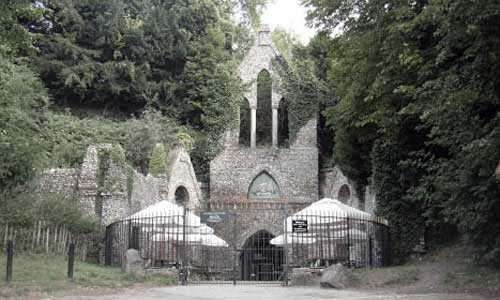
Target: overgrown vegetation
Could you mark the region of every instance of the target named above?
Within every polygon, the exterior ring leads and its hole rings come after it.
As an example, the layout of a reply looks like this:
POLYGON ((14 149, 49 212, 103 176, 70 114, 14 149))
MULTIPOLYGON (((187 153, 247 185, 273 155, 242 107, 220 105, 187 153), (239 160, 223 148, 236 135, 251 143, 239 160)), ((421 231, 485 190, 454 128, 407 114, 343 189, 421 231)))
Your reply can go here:
POLYGON ((150 173, 153 175, 165 174, 166 173, 167 163, 167 153, 164 144, 156 144, 154 148, 150 159, 149 166, 150 173))
POLYGON ((180 1, 118 0, 109 1, 79 0, 34 1, 28 0, 7 0, 0 3, 0 178, 0 210, 9 216, 24 215, 23 209, 33 204, 29 200, 21 201, 20 191, 29 191, 27 187, 37 172, 46 167, 72 167, 81 163, 88 145, 102 143, 120 145, 124 151, 114 149, 109 155, 116 156, 115 162, 123 162, 123 155, 133 167, 146 174, 154 145, 161 142, 167 146, 180 143, 190 152, 201 178, 206 179, 208 172, 208 162, 220 149, 220 137, 225 130, 235 124, 237 107, 244 89, 235 75, 235 67, 241 56, 253 42, 251 32, 259 23, 260 13, 267 1, 226 0, 180 1), (237 9, 242 13, 238 21, 233 17, 237 9))
POLYGON ((450 230, 440 232, 434 228, 456 227, 475 250, 475 258, 482 263, 500 265, 500 223, 496 213, 500 210, 500 186, 494 175, 500 156, 500 80, 497 75, 500 70, 499 46, 500 8, 498 1, 443 0, 401 1, 396 0, 382 1, 332 1, 302 0, 309 10, 309 21, 326 32, 316 36, 311 43, 319 76, 339 98, 337 105, 327 105, 324 113, 327 122, 335 131, 334 160, 347 175, 362 185, 373 183, 379 203, 378 212, 392 223, 394 248, 398 258, 404 260, 420 234, 423 223, 437 241, 450 230), (335 31, 337 36, 331 38, 327 34, 335 31), (317 51, 319 45, 328 52, 317 51))

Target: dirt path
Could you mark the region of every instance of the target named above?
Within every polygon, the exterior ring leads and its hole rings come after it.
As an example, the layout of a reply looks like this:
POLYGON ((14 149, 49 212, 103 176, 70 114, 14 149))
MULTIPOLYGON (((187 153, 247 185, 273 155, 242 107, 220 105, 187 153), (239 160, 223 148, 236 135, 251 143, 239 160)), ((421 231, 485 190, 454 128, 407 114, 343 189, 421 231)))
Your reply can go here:
POLYGON ((196 286, 179 286, 162 288, 140 289, 135 289, 112 293, 108 293, 104 292, 91 295, 87 294, 70 294, 41 298, 47 300, 119 300, 162 300, 166 299, 173 300, 280 300, 365 300, 371 299, 380 300, 485 300, 481 297, 464 294, 443 294, 437 293, 415 294, 398 294, 386 291, 382 292, 372 291, 338 290, 314 288, 283 287, 279 286, 250 285, 200 285, 196 286))

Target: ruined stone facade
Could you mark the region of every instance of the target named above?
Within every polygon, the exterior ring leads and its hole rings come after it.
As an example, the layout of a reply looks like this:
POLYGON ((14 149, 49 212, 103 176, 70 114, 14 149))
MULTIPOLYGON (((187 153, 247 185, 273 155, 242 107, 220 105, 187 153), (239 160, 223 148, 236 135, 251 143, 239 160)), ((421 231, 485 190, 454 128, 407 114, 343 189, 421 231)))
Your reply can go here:
POLYGON ((245 102, 250 108, 249 146, 240 145, 240 128, 228 130, 224 136, 224 148, 210 163, 210 184, 198 183, 188 152, 179 145, 169 152, 165 173, 156 176, 140 174, 122 162, 114 161, 113 157, 101 155, 114 149, 111 144, 91 145, 80 168, 46 170, 39 181, 44 190, 62 193, 75 201, 86 214, 98 216, 103 226, 112 223, 160 201, 165 200, 185 206, 197 213, 201 210, 227 212, 231 221, 212 225, 219 236, 237 248, 241 248, 249 238, 257 232, 266 231, 275 237, 283 232, 283 218, 323 197, 335 198, 349 205, 372 213, 375 208, 375 196, 369 187, 361 188, 343 174, 339 168, 319 170, 318 165, 317 130, 317 119, 312 118, 294 134, 294 139, 285 145, 280 144, 279 120, 283 113, 279 108, 284 99, 273 63, 279 54, 272 43, 269 29, 265 28, 259 31, 257 42, 244 58, 239 68, 239 76, 249 88, 245 95, 245 102), (258 109, 259 99, 257 79, 262 71, 268 72, 272 81, 269 107, 272 124, 269 129, 272 142, 267 145, 257 144, 258 109))
POLYGON ((300 208, 318 200, 318 153, 316 137, 317 120, 313 118, 303 127, 297 133, 295 138, 288 147, 279 147, 278 142, 278 108, 283 97, 272 62, 280 55, 271 41, 270 29, 264 28, 259 31, 256 45, 250 49, 239 67, 239 77, 250 87, 244 96, 250 107, 251 124, 250 129, 250 148, 239 144, 240 127, 226 132, 223 151, 210 163, 210 197, 207 202, 207 209, 212 210, 225 210, 239 222, 235 224, 217 225, 217 233, 224 238, 235 241, 235 247, 242 247, 246 240, 258 231, 264 230, 276 236, 283 231, 282 221, 285 216, 284 206, 300 208), (257 78, 263 70, 271 74, 272 82, 271 103, 272 115, 272 144, 263 146, 256 143, 256 129, 259 119, 257 108, 258 104, 257 78))
POLYGON ((168 167, 165 173, 157 176, 148 175, 146 176, 134 170, 123 162, 114 161, 110 155, 103 155, 103 153, 109 153, 114 147, 110 144, 89 145, 81 168, 63 169, 52 169, 44 171, 38 180, 39 192, 56 194, 63 197, 69 201, 75 201, 82 211, 89 215, 98 217, 102 224, 106 225, 124 218, 148 206, 163 200, 176 202, 176 191, 181 187, 187 191, 184 205, 189 208, 196 209, 200 206, 201 194, 200 185, 197 181, 188 153, 181 147, 174 148, 168 155, 168 167))

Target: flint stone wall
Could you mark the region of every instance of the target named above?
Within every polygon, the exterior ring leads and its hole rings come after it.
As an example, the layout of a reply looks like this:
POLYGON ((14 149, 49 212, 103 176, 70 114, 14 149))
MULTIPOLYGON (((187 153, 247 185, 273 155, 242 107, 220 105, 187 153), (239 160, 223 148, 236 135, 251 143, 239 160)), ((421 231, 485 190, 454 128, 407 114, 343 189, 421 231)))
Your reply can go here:
POLYGON ((124 218, 148 206, 164 200, 175 202, 175 190, 182 185, 188 190, 190 199, 188 207, 192 209, 199 208, 202 197, 200 186, 196 178, 188 153, 181 147, 174 148, 169 155, 169 165, 166 173, 155 176, 149 175, 145 176, 127 166, 123 163, 115 162, 109 157, 106 163, 100 162, 100 151, 109 151, 113 148, 111 144, 99 144, 89 146, 82 164, 80 168, 72 168, 50 169, 43 171, 38 180, 38 192, 43 193, 53 193, 66 199, 76 200, 82 212, 90 216, 95 216, 100 220, 102 225, 106 225, 124 218), (99 172, 105 172, 100 180, 99 172), (105 170, 99 170, 101 166, 105 166, 105 170))
POLYGON ((264 171, 271 175, 277 183, 280 190, 282 201, 305 203, 310 203, 318 200, 318 152, 316 148, 291 149, 258 149, 243 148, 239 149, 226 149, 211 162, 210 169, 210 191, 212 200, 241 202, 248 201, 261 201, 247 199, 248 190, 254 178, 264 171))
POLYGON ((49 169, 43 171, 37 179, 38 192, 42 193, 45 195, 56 194, 68 200, 74 200, 76 196, 78 185, 79 170, 75 168, 55 168, 49 169))

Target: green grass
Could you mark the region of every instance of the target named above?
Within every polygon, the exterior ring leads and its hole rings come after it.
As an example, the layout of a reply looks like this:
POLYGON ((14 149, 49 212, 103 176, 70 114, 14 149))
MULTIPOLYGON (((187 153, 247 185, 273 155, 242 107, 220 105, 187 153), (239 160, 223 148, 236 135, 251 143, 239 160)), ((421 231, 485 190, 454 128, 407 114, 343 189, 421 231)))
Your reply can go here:
POLYGON ((354 270, 353 274, 359 286, 375 288, 377 287, 381 287, 402 286, 411 284, 419 280, 420 272, 416 266, 410 265, 406 265, 402 266, 396 266, 383 268, 361 269, 354 270))
POLYGON ((470 265, 464 268, 461 272, 450 272, 446 273, 443 279, 443 283, 447 285, 458 289, 458 288, 471 291, 476 290, 494 289, 500 292, 500 270, 470 265))
POLYGON ((42 292, 47 293, 64 290, 80 288, 118 288, 129 287, 138 284, 165 285, 169 285, 173 284, 173 280, 161 275, 152 275, 144 277, 137 277, 131 274, 126 274, 121 272, 120 268, 112 267, 106 267, 95 264, 87 263, 75 260, 74 277, 73 282, 67 278, 67 261, 65 256, 57 255, 35 254, 36 255, 22 254, 14 257, 13 268, 13 277, 11 283, 7 285, 5 281, 6 259, 6 255, 0 255, 0 298, 11 298, 33 292, 42 292))

